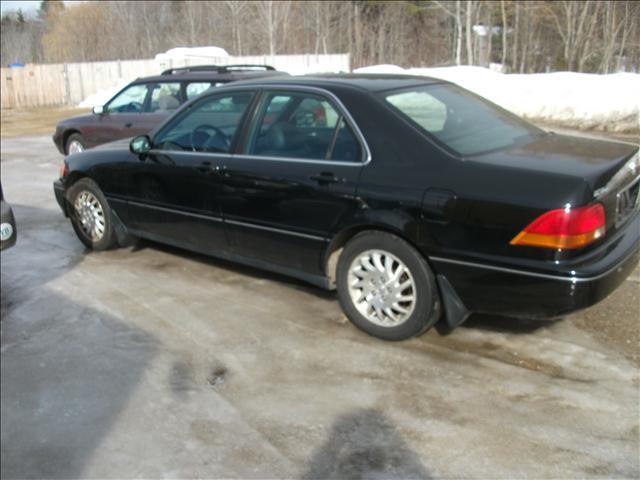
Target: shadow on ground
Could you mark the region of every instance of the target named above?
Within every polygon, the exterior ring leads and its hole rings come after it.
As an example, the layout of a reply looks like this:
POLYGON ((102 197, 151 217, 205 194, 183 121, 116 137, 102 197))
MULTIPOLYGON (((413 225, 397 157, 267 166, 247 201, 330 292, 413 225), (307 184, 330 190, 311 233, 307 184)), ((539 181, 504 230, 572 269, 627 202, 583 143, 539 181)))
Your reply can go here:
POLYGON ((462 325, 463 328, 475 329, 501 333, 524 334, 530 334, 542 328, 546 328, 563 319, 562 318, 545 320, 543 319, 532 319, 480 314, 472 314, 462 325))
POLYGON ((17 246, 2 253, 2 306, 0 379, 1 423, 1 478, 78 478, 125 405, 157 348, 156 341, 145 332, 127 325, 120 319, 75 301, 76 291, 58 292, 49 286, 60 276, 70 274, 84 257, 82 248, 63 248, 76 241, 65 222, 64 228, 57 212, 14 204, 19 236, 17 246))
POLYGON ((278 282, 313 295, 319 298, 326 299, 337 299, 336 291, 328 291, 292 277, 285 275, 269 271, 198 253, 144 239, 137 239, 133 248, 134 251, 150 248, 173 255, 183 257, 188 259, 215 267, 227 270, 234 273, 260 279, 268 280, 278 282))
POLYGON ((334 423, 327 439, 313 455, 308 464, 307 470, 303 475, 303 480, 322 479, 360 479, 364 478, 395 479, 428 479, 432 478, 416 454, 407 445, 390 421, 381 413, 373 409, 362 409, 339 417, 334 423))
MULTIPOLYGON (((148 248, 154 249, 168 254, 182 257, 218 268, 224 269, 237 274, 281 283, 322 299, 338 301, 336 292, 326 290, 316 287, 297 279, 283 275, 217 258, 162 244, 138 238, 133 248, 134 252, 148 248)), ((461 327, 503 333, 528 334, 549 326, 562 319, 545 320, 478 314, 472 314, 461 327)))

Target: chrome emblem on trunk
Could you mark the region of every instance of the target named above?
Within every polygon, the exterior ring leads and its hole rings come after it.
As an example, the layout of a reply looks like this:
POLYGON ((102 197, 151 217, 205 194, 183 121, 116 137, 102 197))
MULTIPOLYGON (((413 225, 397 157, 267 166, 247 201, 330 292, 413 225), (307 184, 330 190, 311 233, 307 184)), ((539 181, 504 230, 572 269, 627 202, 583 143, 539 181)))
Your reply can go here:
POLYGON ((640 203, 640 176, 628 187, 616 195, 616 226, 618 226, 628 219, 633 213, 640 203))

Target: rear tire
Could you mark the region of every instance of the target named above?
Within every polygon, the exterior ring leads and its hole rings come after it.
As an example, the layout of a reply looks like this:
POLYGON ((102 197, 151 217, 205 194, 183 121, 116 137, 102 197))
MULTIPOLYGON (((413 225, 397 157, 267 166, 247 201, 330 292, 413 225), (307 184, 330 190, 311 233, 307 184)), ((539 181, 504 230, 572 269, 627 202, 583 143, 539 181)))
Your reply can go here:
POLYGON ((65 151, 67 155, 70 155, 84 151, 86 148, 86 142, 83 136, 78 133, 74 133, 68 137, 67 141, 65 145, 65 151))
POLYGON ((347 243, 339 259, 337 271, 337 292, 343 310, 352 323, 370 335, 386 340, 396 341, 406 339, 423 333, 434 325, 440 317, 441 310, 438 292, 434 276, 424 257, 404 240, 390 233, 378 231, 370 231, 358 234, 347 243))
POLYGON ((68 213, 75 232, 82 243, 89 248, 95 250, 106 250, 116 246, 117 242, 112 220, 112 213, 107 201, 98 185, 92 180, 88 178, 82 178, 73 184, 67 191, 66 197, 68 205, 68 213))

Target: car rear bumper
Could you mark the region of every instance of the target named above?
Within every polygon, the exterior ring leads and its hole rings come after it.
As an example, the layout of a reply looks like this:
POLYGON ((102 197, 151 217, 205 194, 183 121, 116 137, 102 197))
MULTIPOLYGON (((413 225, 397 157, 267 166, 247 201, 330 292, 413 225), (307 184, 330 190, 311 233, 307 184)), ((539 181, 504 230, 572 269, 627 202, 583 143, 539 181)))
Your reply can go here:
POLYGON ((617 288, 640 262, 640 213, 636 215, 625 229, 596 250, 583 258, 547 269, 524 268, 520 265, 492 265, 460 259, 433 257, 429 259, 438 275, 445 277, 467 310, 473 312, 533 318, 553 318, 588 307, 602 300, 617 288))

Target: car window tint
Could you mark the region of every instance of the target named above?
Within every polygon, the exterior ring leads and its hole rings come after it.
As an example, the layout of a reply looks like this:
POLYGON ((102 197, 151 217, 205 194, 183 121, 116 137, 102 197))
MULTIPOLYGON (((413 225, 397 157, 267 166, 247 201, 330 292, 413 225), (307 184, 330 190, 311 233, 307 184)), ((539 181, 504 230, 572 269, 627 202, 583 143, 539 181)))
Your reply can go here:
POLYGON ((180 105, 180 83, 161 83, 152 86, 151 94, 148 107, 146 111, 150 112, 163 111, 169 111, 177 109, 180 105))
POLYGON ((128 87, 108 103, 107 108, 108 113, 138 113, 142 112, 146 95, 147 95, 147 84, 138 84, 128 87))
POLYGON ((342 117, 339 123, 338 131, 335 140, 331 153, 331 159, 338 161, 357 162, 362 159, 362 153, 361 146, 350 127, 342 117))
POLYGON ((513 145, 526 141, 541 130, 477 96, 465 91, 454 85, 438 84, 417 87, 407 90, 388 92, 384 94, 385 100, 402 114, 407 117, 418 126, 454 151, 461 155, 472 155, 513 145))
POLYGON ((155 148, 167 150, 181 150, 205 152, 228 152, 237 128, 252 98, 252 93, 236 93, 206 98, 200 101, 160 132, 154 140, 155 148))
MULTIPOLYGON (((248 153, 256 155, 308 159, 323 159, 332 158, 331 149, 334 144, 334 138, 338 124, 342 122, 342 118, 338 111, 323 97, 308 93, 270 93, 266 98, 257 117, 258 121, 251 140, 248 153)), ((340 142, 348 141, 349 129, 344 129, 344 133, 340 142)), ((341 156, 345 152, 335 154, 341 156)))
POLYGON ((212 87, 212 82, 192 82, 194 83, 189 83, 186 87, 185 91, 187 99, 191 99, 199 95, 208 89, 212 87))

